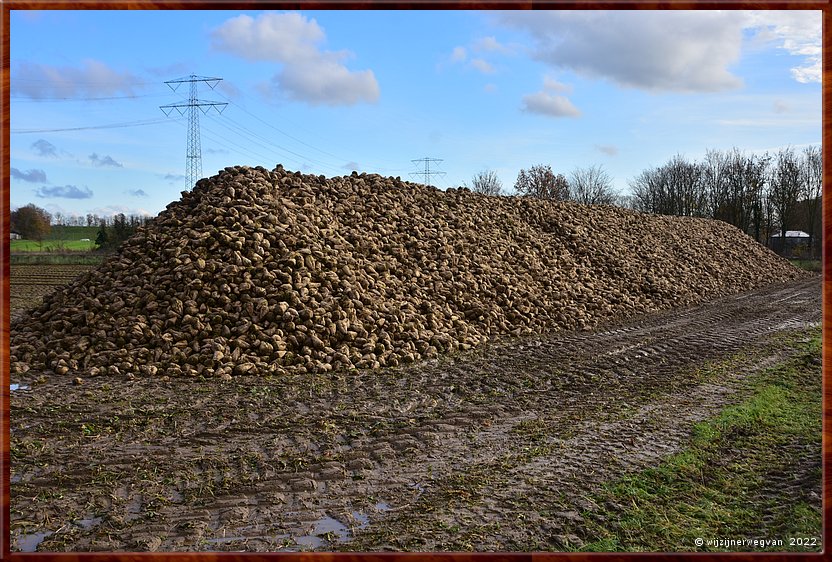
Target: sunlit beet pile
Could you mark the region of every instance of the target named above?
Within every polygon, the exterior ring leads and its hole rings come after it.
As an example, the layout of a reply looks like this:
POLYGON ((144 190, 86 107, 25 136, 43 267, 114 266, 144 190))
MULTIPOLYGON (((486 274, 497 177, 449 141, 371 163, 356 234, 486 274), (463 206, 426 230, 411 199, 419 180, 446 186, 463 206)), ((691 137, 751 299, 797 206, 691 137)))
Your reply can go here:
POLYGON ((361 174, 331 178, 287 172, 280 165, 274 170, 234 166, 198 183, 96 269, 44 298, 43 304, 11 325, 11 370, 47 370, 61 375, 198 376, 227 378, 245 374, 271 375, 394 366, 476 346, 493 337, 590 328, 604 321, 697 302, 800 276, 801 272, 730 225, 718 221, 649 215, 612 207, 585 206, 514 197, 488 197, 463 189, 443 191, 393 178, 361 174))

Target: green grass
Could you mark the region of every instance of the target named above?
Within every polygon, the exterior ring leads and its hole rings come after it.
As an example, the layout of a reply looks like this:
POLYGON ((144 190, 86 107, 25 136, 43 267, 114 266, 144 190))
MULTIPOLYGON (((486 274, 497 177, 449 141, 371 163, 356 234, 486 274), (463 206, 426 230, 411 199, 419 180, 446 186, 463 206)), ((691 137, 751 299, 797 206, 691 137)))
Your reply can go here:
POLYGON ((48 238, 51 240, 79 240, 84 238, 88 238, 92 240, 96 238, 99 228, 98 226, 66 226, 54 225, 51 228, 48 238))
POLYGON ((98 265, 102 263, 107 254, 95 253, 75 252, 73 253, 51 254, 32 253, 26 254, 27 253, 11 254, 9 257, 11 265, 98 265))
POLYGON ((94 239, 89 241, 73 240, 45 240, 41 243, 33 240, 19 240, 10 240, 10 252, 63 252, 67 251, 78 252, 88 252, 95 249, 94 239))
POLYGON ((760 374, 751 382, 753 394, 742 403, 726 408, 717 416, 695 426, 689 447, 657 467, 632 474, 606 486, 592 501, 604 507, 600 514, 586 513, 588 538, 593 540, 581 549, 588 551, 819 551, 822 527, 819 500, 812 505, 805 501, 810 491, 820 494, 821 387, 820 354, 820 331, 815 330, 810 341, 793 340, 792 345, 799 351, 793 358, 760 374), (695 544, 697 539, 781 539, 780 544, 695 544), (809 547, 790 543, 789 537, 814 537, 817 542, 809 547), (802 474, 800 483, 793 480, 798 474, 802 474))
POLYGON ((796 267, 809 271, 821 273, 821 260, 797 259, 791 259, 790 262, 796 267))
POLYGON ((50 231, 42 243, 32 240, 10 240, 10 251, 15 252, 53 252, 76 251, 90 251, 95 249, 94 242, 97 236, 99 227, 95 226, 90 227, 82 226, 64 226, 56 225, 51 227, 50 231), (82 243, 83 239, 90 239, 82 243))

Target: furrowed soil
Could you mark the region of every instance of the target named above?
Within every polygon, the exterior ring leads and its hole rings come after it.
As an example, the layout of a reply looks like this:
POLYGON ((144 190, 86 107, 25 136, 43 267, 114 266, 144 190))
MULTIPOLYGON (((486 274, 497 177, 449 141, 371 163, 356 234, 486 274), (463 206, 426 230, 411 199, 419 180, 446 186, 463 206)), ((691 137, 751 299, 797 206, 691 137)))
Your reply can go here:
POLYGON ((10 267, 10 294, 12 319, 18 316, 25 310, 40 304, 44 295, 52 292, 55 288, 66 284, 81 274, 94 268, 94 265, 78 265, 74 264, 60 265, 26 264, 17 264, 10 267))
MULTIPOLYGON (((567 332, 497 341, 471 352, 401 368, 279 377, 243 376, 224 382, 214 380, 95 377, 74 385, 72 378, 32 372, 11 375, 11 549, 20 551, 155 550, 565 550, 596 539, 582 522, 605 509, 591 500, 603 484, 657 464, 688 446, 694 425, 743 400, 751 392, 746 380, 791 357, 783 338, 817 329, 821 319, 821 280, 817 277, 769 286, 692 307, 652 314, 587 332, 567 332)), ((797 473, 813 475, 797 486, 783 486, 776 478, 760 493, 782 505, 804 500, 820 510, 820 439, 801 454, 797 473)))

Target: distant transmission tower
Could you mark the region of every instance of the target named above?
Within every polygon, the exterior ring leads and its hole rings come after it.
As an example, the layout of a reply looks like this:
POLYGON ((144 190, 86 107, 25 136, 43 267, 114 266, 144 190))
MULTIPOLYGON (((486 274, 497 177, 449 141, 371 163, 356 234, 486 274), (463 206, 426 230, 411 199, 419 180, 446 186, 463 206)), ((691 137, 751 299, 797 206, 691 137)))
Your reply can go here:
POLYGON ((186 171, 185 178, 186 190, 191 189, 202 176, 201 144, 199 118, 198 110, 202 110, 205 115, 212 107, 221 114, 227 103, 201 100, 197 99, 197 82, 204 82, 213 90, 222 78, 218 78, 197 76, 193 75, 164 82, 175 92, 182 83, 190 83, 189 101, 159 106, 168 117, 175 108, 181 116, 188 112, 188 133, 186 153, 186 171))
POLYGON ((442 159, 438 159, 426 157, 424 158, 411 160, 414 163, 424 162, 424 172, 411 172, 410 176, 423 176, 424 178, 423 184, 431 187, 431 176, 444 176, 445 172, 434 171, 432 172, 430 168, 432 162, 437 163, 444 161, 442 159))

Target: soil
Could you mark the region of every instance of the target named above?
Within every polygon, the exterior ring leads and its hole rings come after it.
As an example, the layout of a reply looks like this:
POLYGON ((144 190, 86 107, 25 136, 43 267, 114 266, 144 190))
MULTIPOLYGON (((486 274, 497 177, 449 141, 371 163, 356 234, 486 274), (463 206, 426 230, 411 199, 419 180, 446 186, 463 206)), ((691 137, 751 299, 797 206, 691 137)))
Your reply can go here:
POLYGON ((10 295, 12 318, 14 318, 27 309, 39 305, 43 296, 53 291, 56 287, 64 285, 83 273, 97 267, 93 265, 80 265, 74 264, 60 265, 16 264, 10 267, 10 295))
POLYGON ((603 482, 652 465, 686 446, 693 424, 744 398, 743 378, 785 358, 777 338, 821 323, 821 280, 817 278, 777 284, 693 307, 654 314, 587 332, 564 332, 498 341, 471 352, 401 368, 268 378, 242 375, 230 381, 131 377, 131 373, 81 380, 29 372, 11 376, 11 523, 12 551, 387 550, 559 550, 580 545, 581 514, 596 508, 586 497, 603 482))

